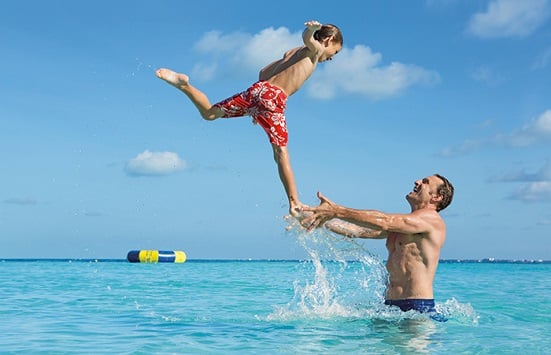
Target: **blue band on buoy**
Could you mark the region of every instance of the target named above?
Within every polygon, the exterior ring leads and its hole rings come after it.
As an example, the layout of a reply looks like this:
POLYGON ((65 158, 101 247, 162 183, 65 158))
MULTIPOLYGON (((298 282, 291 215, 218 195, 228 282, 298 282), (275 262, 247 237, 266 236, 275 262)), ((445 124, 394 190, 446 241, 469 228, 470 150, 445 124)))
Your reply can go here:
POLYGON ((135 263, 135 262, 148 263, 166 262, 173 263, 182 263, 186 261, 186 254, 182 251, 174 251, 152 250, 130 250, 127 255, 127 261, 135 263))

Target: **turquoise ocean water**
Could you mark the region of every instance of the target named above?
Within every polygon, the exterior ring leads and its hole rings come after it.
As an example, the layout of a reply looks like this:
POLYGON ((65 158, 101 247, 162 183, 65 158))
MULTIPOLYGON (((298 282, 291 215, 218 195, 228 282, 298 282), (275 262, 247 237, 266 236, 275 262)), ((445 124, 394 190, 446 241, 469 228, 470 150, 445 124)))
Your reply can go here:
POLYGON ((0 260, 0 353, 101 353, 142 354, 161 353, 195 354, 263 353, 272 354, 314 354, 337 353, 394 354, 414 353, 451 354, 551 354, 551 262, 471 262, 445 261, 440 264, 435 283, 437 309, 448 317, 448 322, 437 322, 415 313, 405 313, 381 306, 386 275, 382 260, 354 242, 311 238, 300 240, 311 257, 303 261, 241 261, 191 260, 183 264, 132 264, 122 260, 0 260))

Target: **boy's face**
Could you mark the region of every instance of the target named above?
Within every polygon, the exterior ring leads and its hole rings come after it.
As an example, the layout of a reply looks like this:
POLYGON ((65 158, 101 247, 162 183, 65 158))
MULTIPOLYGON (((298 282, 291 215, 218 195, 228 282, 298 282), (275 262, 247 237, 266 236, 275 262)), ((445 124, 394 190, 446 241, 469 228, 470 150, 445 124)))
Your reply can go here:
POLYGON ((323 55, 320 57, 319 62, 323 62, 327 60, 332 60, 333 56, 337 54, 342 48, 342 45, 339 43, 333 42, 329 40, 325 44, 325 49, 323 55))

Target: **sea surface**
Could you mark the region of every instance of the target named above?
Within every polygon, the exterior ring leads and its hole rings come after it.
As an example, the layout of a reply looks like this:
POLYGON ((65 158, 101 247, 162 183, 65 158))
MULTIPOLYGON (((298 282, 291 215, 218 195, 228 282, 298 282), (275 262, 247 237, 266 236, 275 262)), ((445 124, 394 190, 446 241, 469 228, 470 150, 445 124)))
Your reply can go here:
POLYGON ((382 305, 387 274, 382 259, 354 242, 313 239, 301 241, 311 257, 304 260, 190 260, 182 264, 162 263, 152 264, 128 263, 123 257, 119 260, 24 260, 0 259, 0 353, 221 354, 423 354, 551 354, 551 263, 541 261, 445 260, 440 263, 435 282, 436 309, 447 318, 447 322, 439 322, 414 312, 401 312, 382 305))

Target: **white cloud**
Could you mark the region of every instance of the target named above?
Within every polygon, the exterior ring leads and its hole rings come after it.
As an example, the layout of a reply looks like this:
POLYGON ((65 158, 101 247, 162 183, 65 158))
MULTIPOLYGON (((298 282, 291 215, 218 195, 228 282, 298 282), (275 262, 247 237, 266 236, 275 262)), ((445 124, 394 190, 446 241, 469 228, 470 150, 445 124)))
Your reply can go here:
POLYGON ((250 35, 246 34, 247 33, 236 32, 225 35, 218 31, 211 31, 204 34, 198 42, 194 45, 194 49, 200 52, 205 53, 219 55, 223 57, 228 53, 231 53, 242 46, 242 43, 250 41, 250 35))
POLYGON ((522 147, 544 142, 551 142, 551 110, 547 110, 519 129, 509 134, 499 134, 494 137, 479 139, 466 139, 461 145, 445 147, 440 153, 441 157, 452 157, 466 154, 484 147, 504 145, 515 147, 522 147))
POLYGON ((551 110, 547 110, 539 116, 517 131, 512 133, 510 136, 506 137, 506 141, 513 146, 527 146, 541 141, 550 140, 551 142, 551 110))
POLYGON ((551 202, 551 160, 548 160, 539 170, 534 173, 530 173, 523 169, 510 172, 502 176, 490 179, 490 182, 522 183, 518 187, 508 198, 525 202, 551 202))
POLYGON ((474 14, 471 18, 468 25, 467 31, 472 34, 479 37, 484 38, 524 37, 529 35, 545 22, 549 15, 549 0, 494 0, 488 6, 487 11, 474 14))
POLYGON ((309 94, 313 97, 324 99, 331 98, 338 94, 359 94, 375 100, 387 98, 400 94, 409 87, 417 84, 426 85, 433 85, 440 81, 439 74, 415 65, 393 62, 387 65, 381 65, 382 57, 381 53, 374 53, 369 47, 358 45, 351 49, 345 48, 337 55, 333 61, 328 63, 322 68, 317 68, 318 72, 311 80, 308 90, 309 94))
POLYGON ((510 172, 502 176, 497 178, 491 179, 491 181, 496 182, 530 182, 547 181, 551 182, 551 159, 543 165, 541 169, 534 173, 529 173, 522 169, 516 171, 510 172))
MULTIPOLYGON (((345 46, 332 61, 320 64, 314 74, 306 84, 310 96, 321 99, 328 99, 334 97, 338 94, 358 94, 373 99, 382 99, 397 95, 413 85, 431 85, 440 82, 439 74, 416 65, 400 63, 396 61, 386 65, 382 64, 382 54, 373 52, 368 46, 358 45, 351 49, 345 46)), ((198 78, 203 80, 212 79, 217 75, 216 71, 236 72, 253 71, 255 75, 261 68, 273 61, 281 58, 286 50, 302 45, 301 32, 291 33, 286 27, 272 28, 265 29, 254 35, 239 33, 224 35, 219 32, 207 32, 194 47, 200 53, 210 55, 210 64, 198 63, 194 69, 193 74, 198 78), (229 69, 224 68, 229 65, 229 69)))
POLYGON ((139 154, 128 162, 125 168, 126 173, 131 176, 157 176, 168 175, 186 168, 186 164, 176 153, 170 152, 151 152, 147 150, 139 154))
POLYGON ((211 80, 214 78, 217 68, 218 67, 216 63, 204 64, 206 63, 199 63, 194 66, 191 71, 191 75, 193 79, 193 80, 206 81, 211 80))
POLYGON ((299 45, 302 43, 301 32, 291 33, 287 28, 283 27, 275 29, 271 27, 265 29, 254 35, 240 32, 236 32, 225 35, 218 31, 213 31, 205 33, 201 39, 195 44, 194 49, 200 53, 213 56, 214 61, 209 64, 200 63, 196 65, 191 73, 203 80, 208 80, 213 78, 214 70, 219 68, 225 65, 229 65, 240 72, 249 71, 256 73, 263 67, 273 61, 282 57, 286 51, 299 45), (205 70, 209 71, 210 76, 204 76, 205 70))
POLYGON ((525 184, 519 187, 510 197, 511 199, 520 200, 526 202, 546 202, 551 201, 551 181, 539 181, 525 184))
MULTIPOLYGON (((352 49, 344 48, 337 55, 332 62, 325 63, 329 65, 323 68, 317 67, 318 72, 315 77, 311 79, 309 90, 309 94, 318 98, 329 98, 333 97, 340 87, 346 87, 348 91, 360 91, 365 88, 366 80, 361 80, 359 76, 363 77, 381 61, 381 54, 377 53, 373 53, 369 47, 359 45, 352 49)), ((379 85, 373 80, 369 86, 376 92, 380 92, 385 89, 379 85)))
POLYGON ((253 36, 250 41, 240 48, 239 58, 236 61, 246 66, 260 69, 273 61, 282 58, 285 52, 290 49, 302 44, 301 32, 291 33, 287 28, 281 27, 277 29, 268 28, 253 36))

